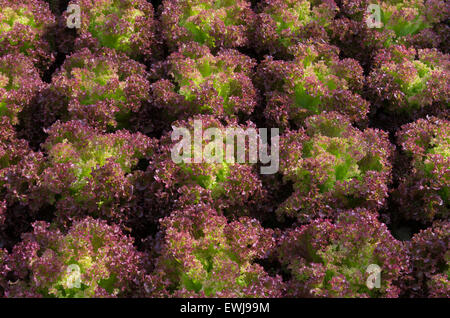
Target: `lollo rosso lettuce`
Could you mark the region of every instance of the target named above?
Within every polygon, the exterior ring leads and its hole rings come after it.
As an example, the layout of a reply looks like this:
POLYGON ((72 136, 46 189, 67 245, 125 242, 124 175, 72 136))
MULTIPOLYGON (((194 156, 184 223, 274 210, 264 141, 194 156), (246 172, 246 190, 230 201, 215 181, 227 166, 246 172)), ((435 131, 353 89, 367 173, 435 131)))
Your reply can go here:
POLYGON ((35 174, 36 162, 39 162, 42 157, 41 155, 32 151, 26 141, 18 137, 8 117, 0 117, 0 212, 0 224, 3 223, 6 213, 7 206, 19 202, 27 203, 29 194, 26 190, 25 184, 30 180, 35 180, 35 174))
MULTIPOLYGON (((2 286, 2 253, 1 248, 2 248, 9 243, 7 238, 4 237, 9 235, 4 229, 8 227, 8 223, 13 223, 8 216, 8 208, 12 205, 17 202, 16 198, 20 196, 25 197, 25 193, 21 191, 9 191, 14 183, 8 176, 13 171, 23 162, 30 162, 32 157, 32 152, 25 140, 19 139, 8 117, 0 117, 0 291, 2 286)), ((20 226, 14 225, 15 229, 20 230, 20 226)), ((25 183, 26 182, 18 179, 18 183, 25 183)), ((21 190, 20 188, 16 190, 21 190)))
POLYGON ((448 298, 450 295, 450 235, 450 225, 448 221, 437 221, 430 227, 415 234, 409 243, 409 247, 411 256, 412 278, 407 286, 407 290, 411 297, 427 297, 448 298))
POLYGON ((361 207, 370 208, 382 207, 388 194, 388 186, 391 176, 391 165, 389 159, 393 151, 393 147, 389 141, 387 133, 374 129, 368 129, 361 131, 353 127, 347 117, 336 113, 329 113, 310 117, 306 121, 306 129, 288 132, 280 139, 280 170, 285 182, 292 182, 294 190, 293 194, 277 208, 277 214, 282 217, 287 216, 296 218, 301 222, 306 222, 317 217, 333 217, 339 209, 349 209, 361 207))
POLYGON ((44 86, 37 70, 32 63, 30 59, 21 54, 10 54, 0 57, 0 117, 5 116, 10 118, 12 124, 18 124, 18 114, 31 102, 34 97, 44 86))
POLYGON ((369 0, 354 1, 344 0, 342 3, 342 12, 347 16, 356 21, 367 24, 367 20, 370 16, 368 10, 369 4, 375 4, 379 6, 380 10, 380 18, 381 26, 375 26, 377 32, 380 36, 380 42, 385 48, 395 44, 415 45, 422 48, 429 47, 435 47, 440 44, 440 38, 434 27, 439 25, 450 17, 450 7, 448 2, 440 0, 421 0, 399 1, 390 0, 386 1, 367 1, 369 0))
POLYGON ((11 253, 6 259, 10 279, 5 284, 5 297, 47 297, 70 298, 102 297, 125 297, 142 293, 145 274, 142 265, 143 255, 134 248, 132 238, 123 234, 117 225, 108 225, 105 221, 97 220, 88 217, 74 223, 67 232, 61 232, 48 223, 40 221, 33 223, 33 232, 23 234, 23 240, 14 247, 11 253))
POLYGON ((281 56, 289 56, 289 47, 311 38, 328 40, 328 36, 326 30, 331 23, 338 11, 336 3, 332 0, 325 0, 311 1, 303 0, 299 1, 295 0, 265 0, 259 3, 259 12, 255 26, 255 47, 258 52, 268 52, 271 54, 277 54, 281 56))
POLYGON ((161 254, 156 261, 156 268, 153 274, 164 284, 156 287, 155 292, 162 292, 171 297, 281 297, 282 285, 280 276, 270 277, 261 266, 255 263, 256 259, 265 257, 268 250, 274 246, 274 240, 272 236, 272 230, 262 228, 257 220, 244 217, 232 222, 227 222, 226 218, 218 214, 215 210, 204 204, 198 204, 171 213, 171 215, 161 220, 163 234, 161 254))
POLYGON ((171 140, 171 134, 164 135, 161 139, 159 152, 154 156, 153 161, 147 172, 153 176, 153 181, 160 185, 159 190, 161 195, 169 196, 181 207, 208 201, 219 211, 235 216, 248 214, 256 204, 260 204, 266 195, 255 169, 256 165, 248 162, 248 154, 246 153, 246 161, 242 163, 238 162, 236 155, 232 155, 233 162, 226 161, 226 128, 234 128, 243 132, 250 128, 255 128, 251 123, 247 126, 239 125, 235 122, 226 127, 218 120, 212 116, 198 115, 184 121, 176 121, 171 125, 175 128, 186 128, 191 134, 192 140, 186 142, 191 151, 190 163, 182 161, 177 163, 172 159, 173 149, 177 149, 179 140, 171 140), (200 150, 203 154, 201 162, 195 162, 196 151, 194 144, 195 125, 196 121, 201 123, 203 130, 210 128, 216 128, 223 134, 223 140, 203 140, 200 150), (209 150, 213 156, 208 158, 209 150), (223 154, 219 155, 221 150, 223 154))
POLYGON ((174 51, 183 44, 193 41, 206 46, 215 51, 220 48, 229 48, 248 47, 251 34, 251 28, 255 20, 255 15, 250 6, 250 2, 245 0, 164 0, 162 4, 161 16, 162 32, 163 37, 170 51, 174 51))
MULTIPOLYGON (((154 59, 154 55, 158 53, 155 32, 156 26, 154 18, 154 12, 152 4, 144 0, 71 0, 68 5, 78 5, 80 9, 80 28, 76 28, 78 36, 75 43, 75 48, 82 48, 87 47, 92 49, 99 48, 109 48, 125 54, 131 58, 144 62, 154 59)), ((70 19, 70 12, 65 11, 64 16, 66 20, 70 19)))
POLYGON ((133 113, 137 113, 149 98, 149 83, 144 65, 130 59, 122 54, 110 49, 104 49, 100 52, 93 53, 88 49, 82 49, 67 58, 59 71, 53 75, 50 91, 44 95, 40 104, 40 114, 45 117, 54 118, 54 113, 58 113, 61 120, 84 120, 92 126, 106 130, 111 130, 125 128, 130 125, 129 120, 133 113))
POLYGON ((450 15, 450 6, 448 1, 436 0, 387 1, 357 0, 342 0, 340 7, 342 15, 333 21, 328 29, 331 42, 339 46, 345 55, 354 57, 366 67, 370 67, 371 61, 379 49, 385 49, 400 44, 422 48, 440 48, 448 53, 447 35, 449 27, 445 22, 450 15), (368 25, 368 20, 372 21, 375 16, 369 12, 369 5, 378 5, 380 9, 380 25, 368 25))
POLYGON ((49 8, 49 4, 41 0, 23 0, 19 1, 11 0, 0 0, 0 55, 15 54, 23 54, 30 58, 33 64, 41 71, 45 71, 55 59, 55 55, 53 51, 52 44, 47 34, 51 28, 55 25, 56 20, 49 8))
POLYGON ((397 134, 399 142, 402 148, 411 159, 411 165, 412 169, 410 173, 404 177, 393 196, 399 204, 399 208, 405 218, 427 223, 437 219, 445 219, 449 218, 450 202, 450 148, 449 144, 450 140, 450 121, 434 117, 430 117, 426 119, 420 119, 415 122, 404 125, 397 134))
POLYGON ((89 215, 115 221, 119 223, 126 222, 128 214, 132 207, 134 198, 134 179, 139 172, 135 170, 139 160, 149 158, 155 146, 155 141, 139 133, 132 134, 127 131, 119 131, 110 134, 102 133, 81 121, 71 121, 66 123, 57 122, 46 132, 50 135, 42 147, 46 156, 33 156, 34 161, 30 160, 22 160, 15 169, 10 169, 5 177, 8 182, 8 195, 13 197, 16 193, 29 194, 25 197, 20 197, 16 199, 25 204, 29 205, 32 210, 36 210, 45 205, 51 205, 56 207, 56 223, 66 225, 73 219, 89 215))
POLYGON ((291 125, 298 128, 303 126, 305 120, 308 116, 320 114, 325 111, 338 111, 350 117, 351 121, 365 121, 369 108, 369 103, 360 96, 364 83, 363 70, 356 60, 350 59, 339 60, 339 48, 324 43, 316 42, 303 43, 289 48, 295 56, 293 61, 274 60, 268 56, 258 67, 256 81, 260 89, 265 91, 265 96, 267 105, 264 113, 267 119, 282 128, 287 128, 291 125))
POLYGON ((183 118, 198 114, 208 114, 231 118, 236 117, 240 114, 249 115, 257 104, 257 92, 252 83, 251 76, 256 62, 252 59, 235 50, 229 49, 220 50, 218 54, 213 55, 207 47, 192 42, 181 47, 178 51, 171 54, 163 65, 159 65, 153 70, 154 75, 165 69, 163 77, 151 85, 151 94, 152 102, 159 112, 164 112, 167 121, 174 120, 177 116, 183 118))
POLYGON ((1 172, 5 169, 17 164, 25 157, 31 152, 26 141, 18 138, 16 133, 8 117, 0 117, 0 176, 2 176, 1 172))
POLYGON ((306 225, 289 230, 281 237, 279 247, 277 251, 279 260, 287 269, 291 275, 291 279, 287 283, 287 296, 294 297, 355 297, 359 298, 372 297, 398 297, 401 291, 398 284, 403 275, 408 273, 409 261, 404 244, 396 240, 390 233, 386 226, 378 220, 376 212, 363 209, 358 209, 342 212, 335 223, 325 219, 318 219, 306 225), (381 276, 379 288, 369 275, 379 273, 381 276), (377 268, 381 271, 372 271, 370 266, 377 268), (372 282, 376 286, 372 286, 368 281, 372 282))
POLYGON ((450 93, 448 88, 450 65, 450 55, 442 53, 435 49, 420 49, 416 51, 413 47, 409 49, 404 46, 400 45, 379 52, 375 58, 374 66, 368 78, 368 85, 371 90, 375 100, 379 104, 389 112, 398 114, 402 113, 411 114, 415 111, 431 106, 442 109, 448 109, 450 100, 450 93))

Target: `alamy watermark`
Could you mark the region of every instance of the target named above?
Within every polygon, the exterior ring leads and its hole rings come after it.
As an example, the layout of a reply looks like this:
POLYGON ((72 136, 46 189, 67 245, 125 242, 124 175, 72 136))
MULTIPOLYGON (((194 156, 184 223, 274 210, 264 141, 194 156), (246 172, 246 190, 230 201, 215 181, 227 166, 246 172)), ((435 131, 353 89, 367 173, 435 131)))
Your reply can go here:
POLYGON ((79 29, 81 26, 81 10, 79 5, 75 4, 70 4, 67 9, 68 16, 66 22, 67 27, 71 29, 75 28, 79 29))
POLYGON ((370 4, 366 10, 366 15, 367 13, 366 19, 366 23, 369 29, 370 28, 379 28, 383 27, 383 24, 381 20, 381 10, 379 5, 377 4, 370 4))
POLYGON ((224 162, 232 164, 236 163, 255 163, 259 162, 267 166, 261 166, 260 170, 261 174, 273 174, 279 171, 279 128, 271 128, 270 154, 268 143, 268 128, 259 128, 258 131, 254 128, 248 128, 245 130, 241 128, 231 128, 221 129, 212 127, 203 131, 202 120, 194 120, 194 136, 191 135, 191 130, 184 127, 174 127, 171 136, 172 141, 178 141, 171 150, 171 158, 176 163, 222 163, 224 162))
POLYGON ((375 264, 371 264, 367 267, 366 271, 369 275, 366 281, 366 286, 371 290, 375 288, 380 288, 381 286, 381 269, 379 265, 375 264))
POLYGON ((67 274, 66 278, 64 282, 65 287, 69 289, 77 288, 77 289, 81 288, 81 270, 78 264, 71 264, 67 266, 67 271, 66 269, 67 274))

